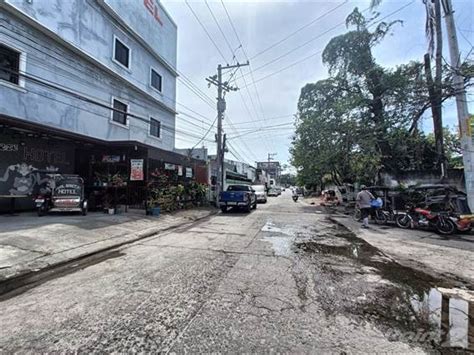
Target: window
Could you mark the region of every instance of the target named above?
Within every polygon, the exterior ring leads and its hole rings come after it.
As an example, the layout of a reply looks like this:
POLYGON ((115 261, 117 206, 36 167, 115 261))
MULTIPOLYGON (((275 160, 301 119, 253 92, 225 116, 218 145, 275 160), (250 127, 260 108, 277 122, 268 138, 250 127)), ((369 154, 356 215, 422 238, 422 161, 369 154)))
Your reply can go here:
POLYGON ((157 120, 152 118, 150 118, 150 135, 155 137, 160 138, 161 123, 157 120))
POLYGON ((115 38, 114 49, 114 59, 122 65, 126 67, 127 68, 129 68, 130 54, 130 49, 122 42, 117 38, 115 38))
POLYGON ((0 79, 14 84, 19 85, 19 75, 16 73, 20 71, 20 53, 11 49, 10 48, 0 44, 0 79))
POLYGON ((162 76, 159 74, 153 69, 151 69, 151 86, 157 90, 161 92, 162 90, 162 76))
POLYGON ((115 122, 125 125, 127 125, 127 116, 126 112, 128 112, 128 105, 116 99, 113 99, 113 106, 114 110, 112 116, 112 121, 115 122), (124 113, 116 111, 115 110, 123 111, 124 113))

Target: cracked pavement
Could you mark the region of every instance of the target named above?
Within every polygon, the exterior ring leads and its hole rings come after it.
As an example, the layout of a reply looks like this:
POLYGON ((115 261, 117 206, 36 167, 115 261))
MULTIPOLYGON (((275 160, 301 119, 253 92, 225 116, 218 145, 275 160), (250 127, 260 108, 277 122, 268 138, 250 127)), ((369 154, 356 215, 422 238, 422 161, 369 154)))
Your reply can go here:
POLYGON ((3 297, 0 310, 0 352, 131 352, 194 353, 211 352, 250 353, 273 352, 312 353, 316 352, 341 353, 373 352, 420 353, 438 350, 438 342, 424 341, 409 335, 414 332, 434 330, 413 309, 413 297, 428 294, 435 286, 454 287, 449 280, 438 280, 425 273, 400 266, 391 258, 328 220, 326 215, 314 207, 292 202, 290 193, 286 193, 248 214, 234 212, 216 215, 188 226, 167 231, 121 248, 102 260, 71 273, 54 277, 42 283, 3 297))

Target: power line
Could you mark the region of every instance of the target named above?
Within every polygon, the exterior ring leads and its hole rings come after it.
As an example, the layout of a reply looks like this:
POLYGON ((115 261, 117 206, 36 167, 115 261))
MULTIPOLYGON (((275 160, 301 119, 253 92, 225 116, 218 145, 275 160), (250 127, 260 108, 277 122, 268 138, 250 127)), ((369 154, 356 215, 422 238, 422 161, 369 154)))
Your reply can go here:
MULTIPOLYGON (((1 71, 7 71, 26 78, 39 84, 58 91, 62 93, 96 106, 107 109, 113 112, 117 112, 123 114, 127 117, 132 117, 138 120, 149 124, 150 120, 139 115, 119 110, 111 107, 109 103, 104 103, 97 99, 92 99, 70 89, 54 83, 49 82, 43 78, 38 77, 38 76, 21 71, 15 71, 5 67, 0 67, 1 71)), ((61 103, 90 113, 92 114, 110 119, 110 117, 105 116, 93 111, 87 110, 83 108, 69 103, 54 99, 49 96, 30 90, 29 91, 35 94, 61 103)), ((185 131, 181 131, 172 126, 168 126, 162 122, 160 122, 160 127, 171 132, 177 132, 195 138, 202 138, 197 136, 185 131)))
MULTIPOLYGON (((205 3, 210 13, 220 32, 225 41, 232 56, 232 60, 236 59, 235 58, 235 54, 234 51, 227 38, 227 37, 222 29, 209 4, 207 0, 205 0, 205 3)), ((237 67, 236 70, 238 69, 237 67)))
MULTIPOLYGON (((282 43, 296 34, 327 16, 341 7, 347 3, 348 3, 348 0, 345 0, 345 1, 341 3, 335 7, 327 11, 321 15, 286 36, 285 37, 269 46, 252 56, 250 59, 254 59, 259 56, 266 52, 282 43)), ((221 0, 222 5, 223 4, 223 0, 221 0)))
MULTIPOLYGON (((252 70, 252 66, 250 62, 249 58, 241 41, 231 16, 225 5, 223 1, 221 0, 222 7, 223 7, 227 17, 235 36, 239 44, 239 48, 241 48, 247 61, 249 62, 249 71, 251 75, 251 79, 253 83, 258 103, 259 103, 261 112, 263 116, 263 120, 266 122, 265 114, 258 89, 256 85, 252 70)), ((248 86, 244 76, 243 70, 240 68, 245 87, 249 96, 252 106, 257 114, 257 111, 253 102, 253 99, 248 88, 248 86)), ((273 140, 269 140, 273 143, 273 140)), ((264 140, 264 141, 266 145, 266 140, 264 140)), ((243 97, 241 94, 242 99, 243 101, 243 97)), ((258 118, 258 113, 257 116, 258 118)), ((268 150, 268 145, 267 148, 268 150)))
MULTIPOLYGON (((198 16, 193 10, 190 5, 186 2, 196 19, 208 37, 221 55, 225 62, 228 62, 219 47, 212 38, 210 34, 205 26, 198 16)), ((212 17, 216 24, 219 29, 227 44, 230 52, 234 55, 233 52, 232 47, 220 25, 211 8, 206 1, 206 4, 210 12, 212 17)), ((248 93, 253 107, 256 113, 257 111, 251 95, 249 91, 248 93)), ((230 125, 232 124, 229 117, 228 121, 230 125)), ((242 96, 241 97, 248 110, 248 108, 245 103, 242 96)), ((240 66, 237 66, 237 69, 240 69, 240 66)), ((246 147, 246 145, 242 140, 242 142, 246 147)), ((250 153, 251 151, 249 148, 248 150, 250 153)), ((231 78, 234 76, 231 74, 231 78)), ((232 130, 234 128, 231 126, 232 130)), ((248 92, 248 87, 247 90, 248 92)))
MULTIPOLYGON (((288 69, 305 61, 323 52, 323 49, 321 49, 297 61, 292 63, 289 65, 269 74, 260 78, 255 81, 255 83, 257 83, 288 69)), ((414 0, 409 3, 401 7, 377 21, 370 25, 368 28, 372 26, 377 23, 379 23, 383 20, 403 10, 415 2, 415 0, 414 0)), ((343 23, 341 23, 337 26, 339 26, 343 23)), ((264 66, 262 66, 258 68, 262 68, 264 66)), ((367 10, 367 9, 363 11, 363 12, 367 10)))
POLYGON ((214 40, 207 30, 204 25, 199 18, 195 12, 192 8, 187 0, 185 0, 185 2, 188 7, 201 27, 204 31, 209 39, 216 49, 226 63, 227 63, 226 59, 219 47, 215 42, 214 40))
POLYGON ((210 132, 214 126, 218 118, 218 116, 216 116, 216 117, 205 134, 191 149, 192 150, 202 142, 207 136, 210 132))
MULTIPOLYGON (((296 115, 294 114, 290 114, 288 115, 277 116, 269 117, 268 116, 267 120, 273 120, 283 118, 293 117, 296 115)), ((251 123, 255 123, 255 121, 245 121, 243 122, 238 122, 234 124, 237 125, 237 126, 251 123)))
MULTIPOLYGON (((68 67, 76 71, 78 70, 77 65, 73 65, 69 62, 62 59, 61 54, 54 51, 54 48, 47 47, 42 44, 35 41, 30 37, 28 37, 20 33, 15 32, 16 35, 27 39, 38 46, 34 46, 26 42, 21 40, 17 37, 3 32, 4 34, 25 45, 32 48, 37 51, 43 54, 55 59, 63 64, 68 67), (50 52, 52 51, 55 53, 61 57, 54 56, 50 52), (46 48, 49 51, 44 51, 39 48, 40 47, 46 48)), ((189 79, 182 73, 178 73, 181 75, 178 78, 181 82, 199 98, 205 103, 215 110, 215 107, 208 100, 213 100, 203 92, 189 79), (184 78, 192 84, 189 84, 181 78, 184 78), (200 92, 200 95, 195 92, 196 91, 200 92)), ((187 106, 168 96, 162 93, 161 92, 161 96, 162 96, 168 99, 173 103, 177 104, 202 117, 208 119, 208 117, 198 113, 187 106)), ((44 63, 44 59, 36 57, 40 59, 38 61, 39 65, 50 70, 47 66, 40 64, 44 63)), ((12 24, 8 24, 13 27, 21 30, 21 28, 12 24)), ((28 53, 28 59, 32 56, 35 57, 35 54, 28 53)), ((91 82, 82 80, 90 86, 91 82)), ((5 25, 0 25, 2 27, 9 30, 5 25)), ((86 71, 90 68, 83 67, 84 71, 86 71)), ((53 73, 60 75, 56 72, 53 73)), ((129 79, 124 79, 127 81, 129 79)))

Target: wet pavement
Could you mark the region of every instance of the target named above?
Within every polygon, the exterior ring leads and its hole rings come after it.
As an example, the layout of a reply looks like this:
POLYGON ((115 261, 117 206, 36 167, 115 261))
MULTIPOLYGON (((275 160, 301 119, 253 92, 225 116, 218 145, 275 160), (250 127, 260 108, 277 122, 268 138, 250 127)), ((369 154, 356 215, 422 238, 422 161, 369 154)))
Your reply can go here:
POLYGON ((352 353, 356 352, 413 353, 437 352, 450 353, 474 351, 474 286, 458 278, 440 277, 425 268, 414 269, 401 264, 390 255, 374 247, 341 226, 330 221, 322 209, 290 201, 291 194, 283 194, 249 214, 232 212, 211 217, 207 220, 154 236, 120 249, 111 256, 17 293, 4 296, 1 300, 0 315, 0 352, 124 351, 169 352, 233 352, 352 353))

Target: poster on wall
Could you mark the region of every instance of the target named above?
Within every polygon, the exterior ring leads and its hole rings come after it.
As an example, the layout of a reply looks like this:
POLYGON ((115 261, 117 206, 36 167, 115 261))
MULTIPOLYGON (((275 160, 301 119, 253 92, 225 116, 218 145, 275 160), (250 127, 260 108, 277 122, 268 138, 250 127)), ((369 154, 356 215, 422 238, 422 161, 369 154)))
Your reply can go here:
POLYGON ((165 170, 175 170, 176 166, 174 164, 166 163, 165 164, 165 170))
POLYGON ((180 165, 178 165, 178 176, 183 176, 183 167, 180 165))
POLYGON ((192 178, 193 174, 192 173, 192 168, 186 168, 186 177, 188 178, 192 178))
POLYGON ((131 168, 130 173, 130 181, 143 181, 144 178, 143 169, 144 162, 143 159, 130 159, 131 168))

